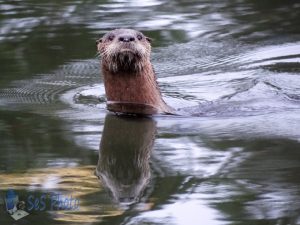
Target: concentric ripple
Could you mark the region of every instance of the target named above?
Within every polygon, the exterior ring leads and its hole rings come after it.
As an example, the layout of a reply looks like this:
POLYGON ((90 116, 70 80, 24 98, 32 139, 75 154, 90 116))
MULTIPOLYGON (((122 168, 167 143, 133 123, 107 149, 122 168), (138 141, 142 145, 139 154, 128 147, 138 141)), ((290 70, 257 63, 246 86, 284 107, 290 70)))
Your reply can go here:
POLYGON ((98 61, 92 60, 84 60, 80 61, 75 61, 62 66, 51 74, 37 75, 35 79, 30 80, 16 81, 11 85, 12 87, 0 90, 0 97, 2 101, 2 104, 13 105, 15 107, 18 105, 28 106, 31 105, 40 105, 47 104, 53 105, 61 103, 60 98, 62 94, 69 90, 75 89, 80 86, 85 85, 93 84, 100 81, 99 68, 98 61))

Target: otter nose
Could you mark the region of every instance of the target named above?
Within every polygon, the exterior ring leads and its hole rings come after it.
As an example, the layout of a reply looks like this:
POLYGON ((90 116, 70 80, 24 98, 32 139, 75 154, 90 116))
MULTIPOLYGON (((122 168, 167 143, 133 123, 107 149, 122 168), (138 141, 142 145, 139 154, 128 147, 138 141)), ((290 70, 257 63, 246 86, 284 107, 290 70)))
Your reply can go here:
POLYGON ((135 38, 132 36, 126 35, 128 36, 121 36, 119 37, 119 41, 124 42, 130 42, 135 41, 135 38))

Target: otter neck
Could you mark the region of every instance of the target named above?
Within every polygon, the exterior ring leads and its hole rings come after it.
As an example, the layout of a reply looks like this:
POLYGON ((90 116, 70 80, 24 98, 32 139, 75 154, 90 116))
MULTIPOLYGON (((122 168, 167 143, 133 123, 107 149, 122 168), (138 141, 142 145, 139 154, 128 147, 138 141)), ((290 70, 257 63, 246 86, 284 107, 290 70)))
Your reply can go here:
POLYGON ((104 82, 107 99, 109 102, 141 104, 148 105, 157 108, 157 112, 169 112, 169 108, 162 99, 161 94, 156 81, 156 77, 153 69, 150 63, 149 64, 150 66, 143 67, 141 71, 133 72, 120 72, 116 74, 111 73, 106 67, 102 65, 102 69, 104 77, 104 82))

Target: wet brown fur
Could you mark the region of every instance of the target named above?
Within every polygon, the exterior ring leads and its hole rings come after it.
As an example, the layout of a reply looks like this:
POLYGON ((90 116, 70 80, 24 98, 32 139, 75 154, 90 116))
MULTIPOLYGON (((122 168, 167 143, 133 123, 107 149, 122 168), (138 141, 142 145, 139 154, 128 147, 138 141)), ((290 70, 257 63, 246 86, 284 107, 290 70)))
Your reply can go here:
POLYGON ((151 45, 149 39, 139 32, 134 30, 126 29, 118 29, 110 32, 103 36, 99 41, 97 45, 98 50, 101 56, 101 67, 104 78, 105 89, 108 103, 113 103, 115 102, 121 104, 121 107, 108 107, 109 110, 124 113, 150 114, 157 113, 170 113, 170 109, 163 100, 158 86, 156 80, 156 76, 150 61, 151 45), (119 41, 119 38, 125 36, 135 37, 134 41, 126 42, 119 41), (140 106, 143 105, 153 107, 152 110, 144 110, 139 107, 135 107, 135 104, 140 106))

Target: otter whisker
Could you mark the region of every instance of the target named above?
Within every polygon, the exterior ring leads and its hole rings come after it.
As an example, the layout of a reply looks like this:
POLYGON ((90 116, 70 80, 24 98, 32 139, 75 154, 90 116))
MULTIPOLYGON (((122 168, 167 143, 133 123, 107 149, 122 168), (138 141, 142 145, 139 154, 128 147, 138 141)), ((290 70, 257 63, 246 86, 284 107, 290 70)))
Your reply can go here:
POLYGON ((101 59, 101 53, 100 52, 96 52, 95 56, 93 57, 101 59))

